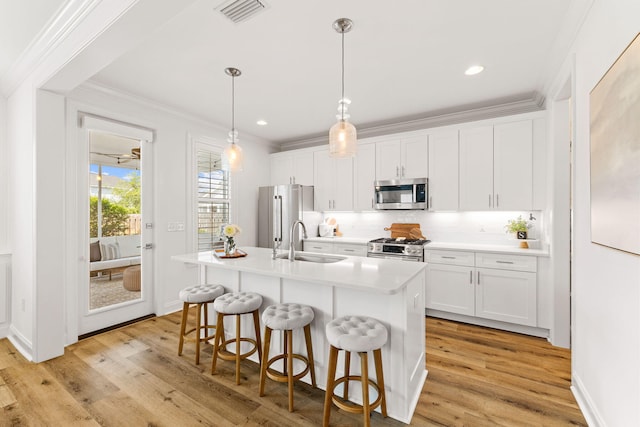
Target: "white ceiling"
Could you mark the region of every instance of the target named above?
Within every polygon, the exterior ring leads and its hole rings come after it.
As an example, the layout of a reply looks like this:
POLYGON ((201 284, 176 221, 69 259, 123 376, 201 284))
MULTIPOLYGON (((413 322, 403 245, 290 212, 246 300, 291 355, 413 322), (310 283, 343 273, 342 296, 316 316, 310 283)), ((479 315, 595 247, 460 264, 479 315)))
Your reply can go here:
POLYGON ((58 10, 65 0, 0 0, 0 78, 4 75, 15 62, 58 10))
MULTIPOLYGON (((231 78, 223 72, 226 67, 235 66, 244 73, 236 79, 236 126, 240 132, 240 144, 245 133, 280 142, 327 134, 335 119, 340 92, 340 35, 331 28, 335 18, 348 17, 354 21, 353 31, 345 35, 346 86, 345 95, 351 99, 351 120, 359 130, 376 124, 396 122, 513 101, 532 99, 544 90, 554 50, 558 47, 565 19, 573 0, 404 0, 400 2, 373 0, 325 0, 321 1, 267 0, 267 10, 243 23, 234 24, 214 9, 221 0, 199 0, 91 79, 96 83, 152 100, 230 128, 231 114, 231 78), (476 62, 485 65, 485 72, 468 78, 463 71, 476 62), (257 119, 268 120, 268 126, 256 126, 257 119)), ((0 25, 10 21, 4 14, 6 7, 47 4, 52 12, 59 0, 0 0, 2 8, 0 25)), ((38 23, 46 22, 46 10, 39 10, 35 17, 22 18, 35 35, 38 23)), ((12 50, 24 47, 26 36, 12 50)), ((3 31, 2 48, 6 42, 3 31)))

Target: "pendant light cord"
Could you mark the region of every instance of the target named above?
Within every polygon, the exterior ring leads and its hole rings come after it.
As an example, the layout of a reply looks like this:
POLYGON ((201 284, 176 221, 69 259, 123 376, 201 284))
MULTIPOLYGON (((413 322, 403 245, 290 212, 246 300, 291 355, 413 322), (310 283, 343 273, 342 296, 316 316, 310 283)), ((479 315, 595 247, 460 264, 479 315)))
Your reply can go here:
POLYGON ((344 28, 341 34, 342 36, 342 65, 341 78, 342 88, 341 109, 341 119, 344 123, 345 96, 344 95, 344 77, 345 73, 344 58, 344 28))
POLYGON ((235 144, 235 76, 232 76, 232 144, 235 144))

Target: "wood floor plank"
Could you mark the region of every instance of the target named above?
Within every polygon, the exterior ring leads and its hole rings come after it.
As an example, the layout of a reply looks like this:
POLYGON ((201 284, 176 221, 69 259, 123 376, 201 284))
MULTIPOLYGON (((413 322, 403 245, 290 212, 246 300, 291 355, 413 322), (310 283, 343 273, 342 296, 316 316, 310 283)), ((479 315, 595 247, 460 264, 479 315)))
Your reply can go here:
MULTIPOLYGON (((0 426, 61 425, 148 426, 234 425, 251 426, 313 426, 321 424, 324 392, 301 383, 294 386, 295 413, 288 413, 287 385, 268 381, 265 397, 258 397, 258 364, 243 360, 241 385, 235 385, 234 362, 220 361, 215 375, 210 375, 211 345, 203 345, 200 365, 194 365, 194 345, 186 345, 182 356, 177 355, 180 316, 179 312, 150 319, 83 340, 67 348, 64 356, 36 365, 25 360, 6 339, 0 341, 0 426)), ((571 393, 571 359, 569 350, 554 347, 543 339, 433 318, 426 318, 426 363, 429 373, 411 424, 417 426, 472 426, 476 427, 513 426, 587 426, 571 393)), ((334 407, 331 413, 331 426, 354 426, 362 424, 361 414, 349 414, 334 407)), ((372 426, 400 426, 404 424, 375 413, 372 417, 372 426)))

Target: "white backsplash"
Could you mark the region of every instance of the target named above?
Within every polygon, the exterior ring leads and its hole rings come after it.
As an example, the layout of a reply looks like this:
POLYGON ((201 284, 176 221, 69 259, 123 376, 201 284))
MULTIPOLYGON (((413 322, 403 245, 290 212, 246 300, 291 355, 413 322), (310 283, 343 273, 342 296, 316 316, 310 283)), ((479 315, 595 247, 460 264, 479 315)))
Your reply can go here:
MULTIPOLYGON (((543 234, 542 213, 538 211, 492 212, 427 212, 415 210, 405 211, 386 211, 355 213, 349 212, 324 212, 324 218, 331 217, 335 218, 344 237, 365 238, 370 239, 390 236, 390 232, 383 229, 394 223, 419 223, 423 234, 430 240, 442 242, 493 244, 516 246, 520 243, 510 234, 506 233, 504 228, 508 220, 517 218, 519 215, 528 220, 531 214, 537 219, 532 221, 533 225, 529 232, 529 239, 539 239, 543 234)), ((541 242, 530 242, 530 247, 537 247, 541 242)))

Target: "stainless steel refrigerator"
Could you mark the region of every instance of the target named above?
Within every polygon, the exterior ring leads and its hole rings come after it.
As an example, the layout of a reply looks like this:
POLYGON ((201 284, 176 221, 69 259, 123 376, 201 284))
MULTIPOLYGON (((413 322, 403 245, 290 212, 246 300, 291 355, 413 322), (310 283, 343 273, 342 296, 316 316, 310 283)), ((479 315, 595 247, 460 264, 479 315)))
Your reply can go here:
MULTIPOLYGON (((280 242, 280 249, 289 249, 290 229, 293 222, 297 220, 304 221, 303 213, 307 211, 310 215, 314 208, 314 199, 313 186, 304 186, 296 184, 259 187, 258 224, 258 247, 273 248, 275 239, 280 242)), ((294 249, 302 250, 302 239, 301 227, 296 227, 296 234, 294 238, 294 249)), ((315 235, 313 230, 307 229, 309 235, 315 235)))

